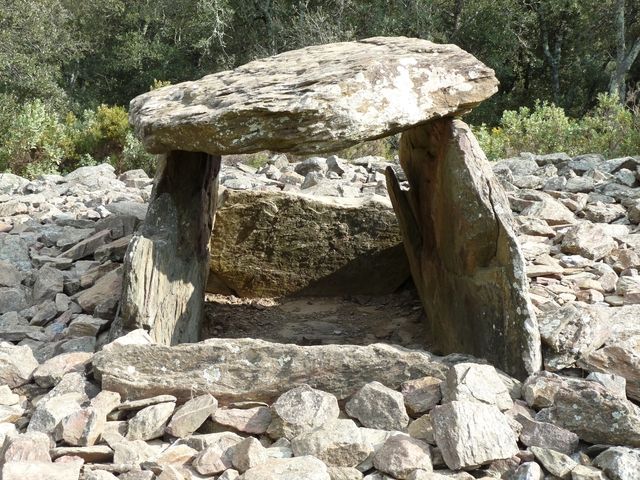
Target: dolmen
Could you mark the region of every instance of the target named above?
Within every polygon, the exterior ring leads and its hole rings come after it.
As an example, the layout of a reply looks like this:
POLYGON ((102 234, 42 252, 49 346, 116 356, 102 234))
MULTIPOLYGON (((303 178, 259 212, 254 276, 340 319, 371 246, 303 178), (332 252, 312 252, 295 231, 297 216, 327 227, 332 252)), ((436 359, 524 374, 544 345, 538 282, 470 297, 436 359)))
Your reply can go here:
POLYGON ((442 45, 419 39, 399 37, 377 37, 358 41, 313 46, 250 62, 238 68, 144 93, 130 103, 130 122, 149 153, 161 154, 146 220, 127 248, 121 310, 112 330, 114 336, 143 327, 157 343, 168 345, 198 341, 209 265, 209 242, 215 215, 221 156, 265 151, 299 154, 333 152, 367 141, 401 133, 399 157, 410 187, 402 189, 392 169, 387 170, 387 186, 401 230, 411 272, 425 310, 430 343, 424 348, 437 353, 463 352, 486 359, 511 375, 522 378, 541 367, 540 341, 536 320, 528 297, 524 261, 515 237, 508 202, 470 128, 458 118, 497 91, 498 83, 492 70, 455 45, 442 45))

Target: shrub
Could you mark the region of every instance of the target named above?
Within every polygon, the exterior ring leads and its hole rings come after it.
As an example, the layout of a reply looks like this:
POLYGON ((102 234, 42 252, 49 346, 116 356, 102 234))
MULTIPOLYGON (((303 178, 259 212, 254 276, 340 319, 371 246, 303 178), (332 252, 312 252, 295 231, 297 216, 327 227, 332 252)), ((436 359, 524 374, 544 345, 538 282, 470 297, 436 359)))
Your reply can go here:
MULTIPOLYGON (((41 101, 37 99, 25 103, 20 107, 15 107, 13 120, 6 117, 12 113, 3 110, 1 121, 7 124, 0 146, 0 169, 31 177, 41 173, 55 173, 62 161, 73 147, 67 135, 66 126, 58 120, 57 115, 41 101)), ((5 96, 3 108, 11 110, 11 106, 5 96)))
POLYGON ((516 111, 504 111, 498 127, 490 128, 484 125, 473 129, 488 158, 493 160, 512 156, 524 151, 529 151, 542 154, 563 151, 570 155, 598 152, 610 158, 621 156, 638 154, 640 150, 640 111, 636 108, 628 108, 618 102, 615 97, 605 94, 599 94, 596 107, 581 119, 573 119, 567 116, 562 108, 546 102, 537 101, 533 109, 523 107, 516 111))

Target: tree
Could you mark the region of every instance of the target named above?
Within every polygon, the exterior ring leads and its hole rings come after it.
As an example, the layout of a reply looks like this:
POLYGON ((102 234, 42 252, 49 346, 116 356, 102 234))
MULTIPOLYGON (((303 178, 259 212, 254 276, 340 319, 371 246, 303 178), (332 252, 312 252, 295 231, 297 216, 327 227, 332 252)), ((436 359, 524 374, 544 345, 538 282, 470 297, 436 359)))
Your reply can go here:
MULTIPOLYGON (((611 68, 609 87, 609 92, 619 98, 622 103, 626 100, 626 82, 627 76, 633 64, 640 53, 640 35, 635 34, 632 38, 630 47, 627 49, 627 33, 628 29, 625 19, 625 0, 614 0, 614 7, 615 47, 615 56, 613 68, 611 68)), ((637 20, 637 12, 631 17, 637 20)))

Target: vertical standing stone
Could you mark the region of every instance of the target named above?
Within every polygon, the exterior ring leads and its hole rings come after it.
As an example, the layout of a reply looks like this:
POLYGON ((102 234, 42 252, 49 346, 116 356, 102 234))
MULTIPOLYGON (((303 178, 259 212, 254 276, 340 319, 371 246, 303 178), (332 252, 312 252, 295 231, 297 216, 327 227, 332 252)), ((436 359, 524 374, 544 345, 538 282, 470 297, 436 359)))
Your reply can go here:
POLYGON ((410 184, 410 191, 402 191, 392 169, 387 170, 389 192, 400 224, 413 277, 426 312, 429 331, 434 347, 444 353, 463 352, 486 358, 510 374, 521 378, 541 367, 540 342, 537 323, 528 298, 524 261, 511 226, 512 218, 506 195, 494 178, 490 166, 469 127, 461 121, 444 117, 402 132, 400 161, 410 184))
POLYGON ((203 310, 204 291, 209 267, 209 240, 213 224, 221 157, 200 153, 181 151, 172 151, 162 157, 159 163, 146 219, 140 231, 132 238, 125 259, 125 276, 121 306, 121 313, 112 332, 113 336, 139 328, 147 329, 157 343, 170 344, 197 341, 203 310))

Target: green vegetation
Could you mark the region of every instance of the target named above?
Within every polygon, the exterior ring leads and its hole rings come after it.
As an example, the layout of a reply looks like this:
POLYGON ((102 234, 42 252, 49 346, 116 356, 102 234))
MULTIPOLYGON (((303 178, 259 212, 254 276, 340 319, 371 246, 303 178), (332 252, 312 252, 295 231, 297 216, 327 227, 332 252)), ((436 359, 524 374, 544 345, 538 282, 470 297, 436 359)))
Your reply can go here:
POLYGON ((629 107, 620 104, 616 97, 606 94, 598 94, 596 107, 581 118, 575 119, 568 117, 563 109, 547 102, 536 102, 533 108, 522 107, 516 111, 504 111, 498 126, 490 127, 484 124, 475 129, 475 133, 488 158, 492 160, 509 157, 525 151, 543 154, 562 151, 570 155, 598 152, 609 158, 640 154, 640 107, 636 105, 629 107))
MULTIPOLYGON (((126 107, 130 99, 154 86, 178 82, 234 67, 256 58, 308 45, 386 35, 402 35, 458 44, 494 69, 501 83, 500 92, 471 113, 467 121, 488 126, 477 130, 493 156, 523 148, 546 151, 563 145, 567 151, 590 150, 608 148, 607 152, 638 152, 637 134, 623 135, 619 132, 637 132, 637 111, 627 103, 627 90, 640 82, 640 0, 153 0, 101 0, 93 3, 76 0, 0 0, 0 170, 10 169, 25 174, 74 168, 78 165, 107 160, 120 169, 136 166, 151 167, 150 159, 126 127, 126 107), (609 92, 612 96, 598 103, 598 92, 609 92), (615 132, 603 131, 614 126, 615 132)), ((377 146, 388 156, 387 144, 377 146)))

